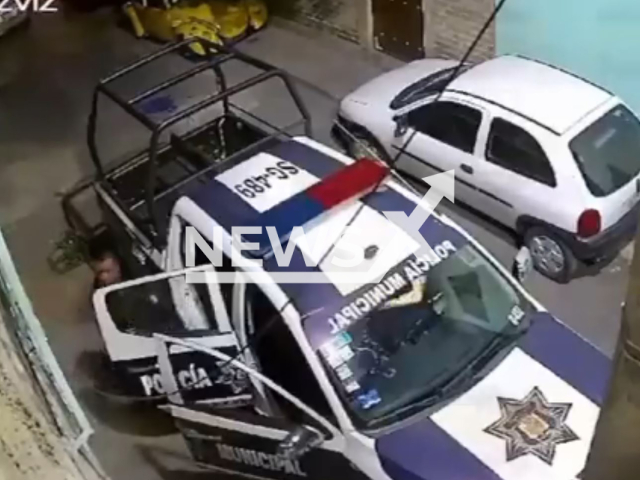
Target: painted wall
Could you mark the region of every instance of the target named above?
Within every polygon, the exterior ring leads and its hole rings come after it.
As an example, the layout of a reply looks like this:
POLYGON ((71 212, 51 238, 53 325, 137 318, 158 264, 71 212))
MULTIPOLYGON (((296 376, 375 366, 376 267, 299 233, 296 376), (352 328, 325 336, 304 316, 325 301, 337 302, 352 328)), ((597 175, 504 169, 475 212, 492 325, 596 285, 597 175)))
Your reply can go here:
POLYGON ((640 0, 508 0, 497 19, 496 50, 498 54, 517 53, 541 59, 572 71, 610 89, 624 99, 640 115, 640 0))

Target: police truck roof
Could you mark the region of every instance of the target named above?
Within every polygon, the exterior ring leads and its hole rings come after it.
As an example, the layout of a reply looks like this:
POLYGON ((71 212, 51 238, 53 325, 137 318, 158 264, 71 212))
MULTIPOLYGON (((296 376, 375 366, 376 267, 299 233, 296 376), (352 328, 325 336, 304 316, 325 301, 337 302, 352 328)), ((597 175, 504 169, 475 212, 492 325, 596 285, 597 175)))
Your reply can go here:
MULTIPOLYGON (((389 282, 406 264, 415 261, 420 245, 411 234, 387 218, 384 212, 396 211, 411 215, 419 199, 386 178, 388 171, 379 162, 370 160, 354 161, 309 139, 295 139, 281 143, 230 168, 190 194, 190 199, 228 232, 237 227, 259 227, 259 233, 243 233, 243 241, 257 244, 252 254, 262 259, 264 270, 272 274, 315 274, 326 278, 326 282, 277 281, 302 315, 318 311, 321 317, 345 305, 379 283, 390 291, 400 283, 389 282), (290 241, 295 244, 288 261, 281 261, 290 241), (303 237, 290 236, 293 227, 302 227, 303 237), (358 276, 345 279, 345 274, 354 274, 358 276), (384 188, 370 192, 378 184, 384 188)), ((422 224, 414 227, 439 256, 444 257, 468 242, 466 238, 436 215, 432 215, 422 224)), ((418 264, 428 270, 430 261, 418 258, 418 264)))

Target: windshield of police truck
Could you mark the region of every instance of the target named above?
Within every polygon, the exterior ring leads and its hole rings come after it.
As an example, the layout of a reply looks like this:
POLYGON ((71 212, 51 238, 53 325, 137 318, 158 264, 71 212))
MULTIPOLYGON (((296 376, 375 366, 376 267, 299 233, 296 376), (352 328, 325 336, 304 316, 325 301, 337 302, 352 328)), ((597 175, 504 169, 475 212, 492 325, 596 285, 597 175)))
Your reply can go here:
POLYGON ((319 348, 319 355, 324 365, 356 424, 364 428, 369 428, 399 420, 415 403, 432 396, 478 358, 483 357, 496 340, 513 338, 526 329, 528 315, 535 309, 489 261, 470 245, 466 245, 448 258, 431 268, 426 275, 417 278, 369 315, 339 331, 319 348))
POLYGON ((623 105, 618 105, 579 134, 570 143, 570 147, 587 185, 592 194, 597 197, 607 196, 626 184, 640 173, 640 123, 633 113, 623 105))

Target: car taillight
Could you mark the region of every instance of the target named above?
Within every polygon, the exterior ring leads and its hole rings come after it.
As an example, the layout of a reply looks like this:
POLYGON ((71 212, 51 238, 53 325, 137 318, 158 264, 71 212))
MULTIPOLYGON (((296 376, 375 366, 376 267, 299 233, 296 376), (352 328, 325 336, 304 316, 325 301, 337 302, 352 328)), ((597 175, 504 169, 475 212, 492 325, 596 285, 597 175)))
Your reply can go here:
POLYGON ((578 220, 578 234, 580 237, 587 238, 595 235, 599 233, 601 229, 601 217, 599 211, 592 209, 586 209, 580 216, 578 220))

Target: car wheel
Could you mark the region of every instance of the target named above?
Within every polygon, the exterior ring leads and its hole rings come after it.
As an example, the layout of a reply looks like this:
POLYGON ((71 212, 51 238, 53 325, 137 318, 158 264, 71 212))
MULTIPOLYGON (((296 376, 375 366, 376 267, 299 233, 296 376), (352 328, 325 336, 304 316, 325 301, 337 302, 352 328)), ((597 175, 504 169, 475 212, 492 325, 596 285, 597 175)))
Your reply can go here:
POLYGON ((350 139, 348 143, 348 155, 356 159, 368 157, 371 158, 372 156, 378 159, 388 163, 390 160, 388 155, 375 139, 373 139, 370 134, 356 133, 350 139))
POLYGON ((525 245, 529 248, 534 267, 540 273, 550 279, 560 283, 566 283, 570 281, 576 268, 577 262, 575 257, 569 248, 560 240, 554 235, 543 228, 537 227, 532 227, 525 233, 525 245))

